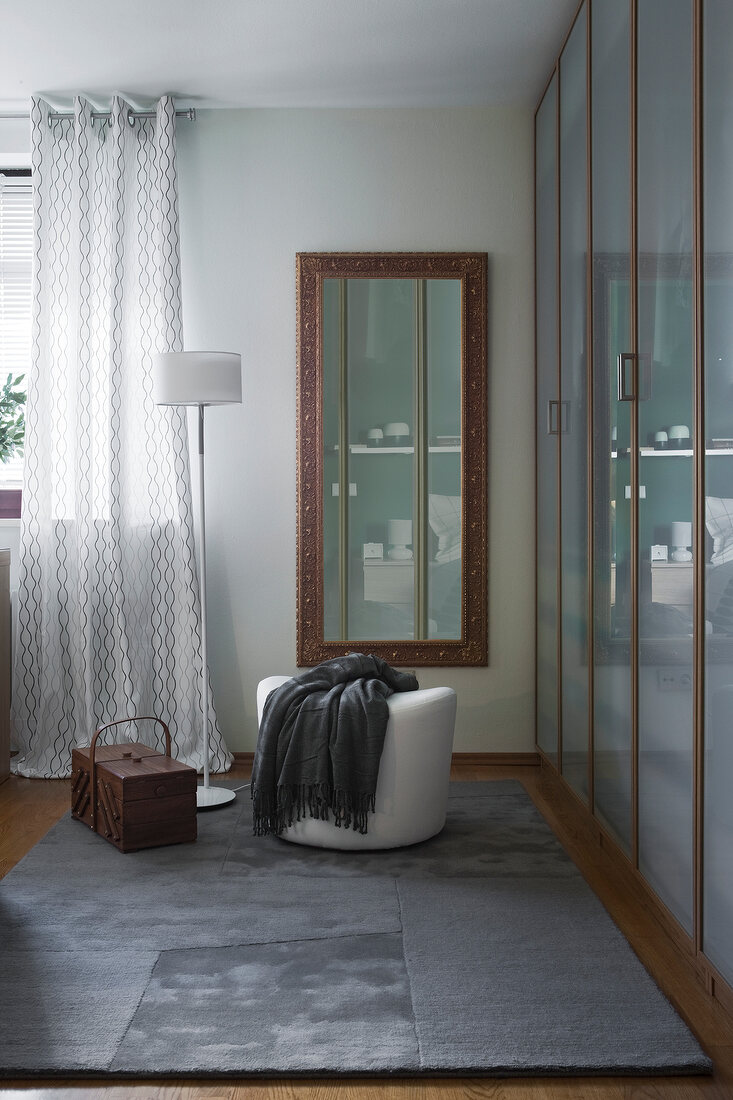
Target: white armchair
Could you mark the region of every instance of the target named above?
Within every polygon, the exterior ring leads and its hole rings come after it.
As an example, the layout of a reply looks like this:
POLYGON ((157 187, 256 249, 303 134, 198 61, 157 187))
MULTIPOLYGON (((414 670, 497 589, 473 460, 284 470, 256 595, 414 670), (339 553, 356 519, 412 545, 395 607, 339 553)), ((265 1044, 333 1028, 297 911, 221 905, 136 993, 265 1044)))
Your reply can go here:
MULTIPOLYGON (((335 827, 332 821, 322 821, 306 817, 283 832, 282 838, 290 842, 317 847, 351 850, 384 849, 409 845, 428 839, 441 831, 445 822, 457 700, 455 691, 447 686, 392 694, 388 699, 389 717, 380 764, 375 799, 375 813, 369 816, 368 831, 365 836, 350 828, 335 827)), ((288 680, 288 676, 270 676, 259 683, 257 693, 258 718, 261 722, 265 701, 272 690, 288 680)))

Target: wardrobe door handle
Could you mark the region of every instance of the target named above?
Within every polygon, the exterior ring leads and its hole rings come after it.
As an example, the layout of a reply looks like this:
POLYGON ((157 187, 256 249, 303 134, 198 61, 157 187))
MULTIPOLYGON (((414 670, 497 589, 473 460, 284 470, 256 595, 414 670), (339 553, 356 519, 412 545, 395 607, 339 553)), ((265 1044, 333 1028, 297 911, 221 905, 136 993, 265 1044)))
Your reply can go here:
POLYGON ((559 400, 549 400, 547 404, 547 435, 559 435, 560 433, 558 410, 559 400))
POLYGON ((618 397, 618 402, 635 400, 636 395, 635 391, 636 387, 636 356, 632 353, 619 353, 617 363, 617 375, 618 397), (631 390, 627 389, 627 364, 632 364, 632 385, 631 390))

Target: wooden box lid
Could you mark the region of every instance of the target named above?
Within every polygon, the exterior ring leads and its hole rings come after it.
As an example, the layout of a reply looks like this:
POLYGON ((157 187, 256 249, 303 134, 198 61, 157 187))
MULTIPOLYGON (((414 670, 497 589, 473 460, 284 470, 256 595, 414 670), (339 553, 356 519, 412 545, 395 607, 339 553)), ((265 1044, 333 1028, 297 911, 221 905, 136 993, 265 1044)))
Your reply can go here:
POLYGON ((157 756, 130 760, 119 760, 101 764, 97 770, 97 775, 104 788, 113 794, 121 805, 152 800, 170 802, 171 812, 177 815, 196 815, 196 796, 197 774, 195 769, 168 757, 157 756))
MULTIPOLYGON (((95 753, 95 763, 106 763, 110 761, 140 757, 162 756, 159 751, 140 743, 124 742, 126 743, 104 746, 97 746, 95 753)), ((73 752, 89 760, 90 745, 83 747, 75 747, 73 752)))
POLYGON ((136 754, 130 758, 107 760, 100 763, 105 775, 114 777, 124 783, 158 777, 162 779, 170 779, 177 778, 189 781, 192 788, 196 786, 197 773, 194 768, 172 758, 157 754, 144 756, 136 754))

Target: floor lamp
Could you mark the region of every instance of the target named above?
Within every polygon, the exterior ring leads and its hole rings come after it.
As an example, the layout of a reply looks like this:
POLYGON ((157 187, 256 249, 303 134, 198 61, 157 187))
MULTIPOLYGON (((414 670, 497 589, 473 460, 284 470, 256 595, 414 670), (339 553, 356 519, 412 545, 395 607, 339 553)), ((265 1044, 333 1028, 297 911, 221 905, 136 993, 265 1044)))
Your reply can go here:
POLYGON ((197 806, 199 810, 216 808, 232 801, 236 798, 234 791, 209 785, 209 691, 207 643, 206 561, 204 456, 204 407, 242 402, 241 359, 240 354, 217 352, 167 352, 155 355, 153 363, 153 391, 156 404, 198 406, 200 564, 201 639, 202 661, 203 783, 197 787, 197 806))

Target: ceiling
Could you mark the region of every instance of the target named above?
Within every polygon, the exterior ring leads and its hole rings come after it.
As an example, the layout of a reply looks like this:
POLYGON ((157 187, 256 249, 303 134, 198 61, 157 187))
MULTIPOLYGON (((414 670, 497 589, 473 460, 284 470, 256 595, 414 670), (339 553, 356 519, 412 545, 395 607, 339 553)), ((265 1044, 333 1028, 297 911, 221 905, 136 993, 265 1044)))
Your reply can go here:
POLYGON ((537 102, 577 5, 577 0, 124 0, 0 0, 3 27, 0 45, 0 110, 25 109, 33 93, 44 93, 62 107, 76 91, 103 102, 111 93, 121 92, 140 104, 169 91, 184 105, 219 107, 300 107, 475 106, 537 102))

